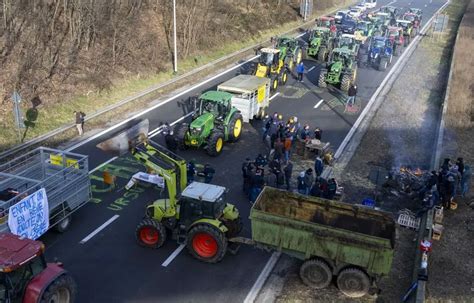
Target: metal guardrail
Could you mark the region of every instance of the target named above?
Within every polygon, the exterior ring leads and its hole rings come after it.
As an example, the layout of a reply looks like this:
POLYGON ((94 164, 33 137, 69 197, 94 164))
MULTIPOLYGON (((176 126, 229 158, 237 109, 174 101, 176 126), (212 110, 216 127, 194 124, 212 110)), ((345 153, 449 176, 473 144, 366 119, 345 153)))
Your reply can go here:
MULTIPOLYGON (((159 84, 152 86, 145 90, 139 93, 126 98, 116 103, 110 105, 96 112, 86 116, 86 122, 97 117, 122 106, 175 83, 181 80, 196 74, 208 68, 234 57, 264 45, 268 44, 271 41, 267 39, 266 40, 239 50, 215 60, 181 75, 159 84)), ((15 154, 20 153, 24 150, 39 144, 55 136, 75 127, 75 124, 71 123, 63 126, 26 142, 13 147, 0 153, 0 158, 7 158, 15 154)), ((314 23, 313 18, 311 21, 305 22, 298 25, 285 32, 278 34, 281 35, 285 35, 294 34, 295 31, 302 29, 314 23)))

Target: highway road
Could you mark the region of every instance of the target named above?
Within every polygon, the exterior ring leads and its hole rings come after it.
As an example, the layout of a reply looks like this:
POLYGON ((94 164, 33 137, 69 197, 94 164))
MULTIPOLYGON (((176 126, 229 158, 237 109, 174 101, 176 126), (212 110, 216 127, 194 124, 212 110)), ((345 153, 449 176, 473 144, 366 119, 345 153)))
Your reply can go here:
MULTIPOLYGON (((50 259, 58 257, 78 282, 78 302, 243 302, 269 258, 270 254, 244 245, 236 255, 227 255, 219 264, 206 264, 193 259, 187 251, 170 240, 161 248, 157 250, 142 248, 136 244, 134 235, 136 226, 143 216, 146 205, 156 199, 156 192, 149 188, 143 188, 127 193, 121 190, 132 174, 143 168, 130 157, 122 157, 108 163, 106 167, 118 176, 118 189, 108 190, 98 180, 104 167, 91 174, 94 192, 94 200, 74 214, 71 229, 63 234, 49 232, 41 238, 47 246, 46 256, 50 259)), ((269 111, 282 113, 285 117, 298 116, 300 122, 309 124, 313 127, 319 126, 323 131, 323 141, 329 141, 336 148, 342 142, 370 98, 389 71, 380 72, 370 68, 359 69, 358 78, 359 95, 357 99, 358 111, 348 112, 337 96, 337 91, 316 87, 320 67, 315 61, 305 60, 307 73, 303 84, 290 79, 286 86, 282 87, 272 101, 269 111)), ((193 159, 200 163, 210 162, 217 172, 213 182, 231 189, 227 196, 228 202, 233 203, 238 207, 244 220, 244 236, 250 236, 248 216, 251 205, 241 191, 241 164, 247 156, 254 157, 265 150, 261 141, 261 126, 258 122, 245 125, 242 138, 237 144, 226 144, 222 155, 216 158, 209 158, 202 149, 179 153, 188 160, 193 159)), ((163 122, 174 122, 190 112, 191 108, 187 102, 189 97, 214 88, 219 84, 237 75, 248 71, 250 64, 245 62, 239 68, 223 73, 199 87, 186 90, 159 106, 160 102, 146 113, 131 121, 113 126, 113 130, 100 133, 70 147, 72 151, 89 155, 90 169, 96 168, 113 157, 97 149, 96 145, 142 119, 149 119, 151 129, 155 129, 163 122)), ((404 0, 392 1, 379 1, 379 6, 387 4, 402 7, 418 7, 424 10, 423 20, 427 20, 446 2, 442 0, 404 0)), ((159 142, 163 140, 158 133, 154 138, 159 142)))

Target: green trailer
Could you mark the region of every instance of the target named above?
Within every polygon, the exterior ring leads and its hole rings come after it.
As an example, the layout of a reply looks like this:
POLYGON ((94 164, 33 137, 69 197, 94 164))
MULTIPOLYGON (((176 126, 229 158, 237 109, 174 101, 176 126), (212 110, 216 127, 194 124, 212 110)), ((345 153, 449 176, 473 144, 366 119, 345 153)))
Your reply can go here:
POLYGON ((300 269, 300 277, 305 284, 316 289, 326 288, 336 276, 337 285, 341 292, 350 297, 361 297, 368 293, 378 292, 377 281, 390 272, 394 251, 396 223, 389 214, 362 206, 358 206, 341 202, 306 196, 272 188, 266 186, 252 207, 250 215, 252 231, 252 239, 246 243, 258 246, 269 247, 304 261, 300 269))

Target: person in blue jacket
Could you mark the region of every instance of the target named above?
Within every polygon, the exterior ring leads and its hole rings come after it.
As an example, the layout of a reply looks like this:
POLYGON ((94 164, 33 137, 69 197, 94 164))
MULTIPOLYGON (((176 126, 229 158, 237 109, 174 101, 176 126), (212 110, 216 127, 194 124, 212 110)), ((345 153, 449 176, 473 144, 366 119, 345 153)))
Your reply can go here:
POLYGON ((296 70, 298 76, 298 80, 299 82, 303 82, 303 78, 304 70, 305 69, 304 66, 303 62, 301 62, 297 65, 296 70))

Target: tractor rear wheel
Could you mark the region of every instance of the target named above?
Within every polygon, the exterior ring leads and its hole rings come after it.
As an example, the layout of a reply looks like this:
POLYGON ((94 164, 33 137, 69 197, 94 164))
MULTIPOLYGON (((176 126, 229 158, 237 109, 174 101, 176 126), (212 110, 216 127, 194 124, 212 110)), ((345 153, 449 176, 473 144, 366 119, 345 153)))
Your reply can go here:
POLYGON ((135 233, 138 244, 142 246, 156 249, 161 247, 164 243, 167 237, 166 230, 162 223, 156 221, 156 220, 149 218, 145 218, 138 224, 135 233))
POLYGON ((241 114, 239 113, 234 113, 231 118, 229 122, 229 128, 228 126, 229 136, 229 141, 232 142, 236 142, 240 139, 242 132, 243 119, 241 114))
POLYGON ((317 56, 318 54, 318 61, 325 62, 327 58, 327 48, 325 46, 321 46, 319 50, 317 56))
POLYGON ((284 71, 283 71, 280 77, 280 83, 281 85, 285 85, 288 79, 288 74, 286 70, 284 71))
POLYGON ((378 66, 378 70, 380 71, 384 71, 386 70, 388 65, 388 61, 387 58, 380 58, 379 64, 378 66))
POLYGON ((308 286, 314 289, 321 289, 327 287, 331 283, 332 279, 332 272, 330 268, 327 263, 322 260, 318 259, 311 259, 305 261, 300 268, 299 274, 302 281, 308 286))
POLYGON ((337 278, 337 285, 340 291, 345 295, 352 298, 357 298, 362 297, 368 293, 370 286, 370 279, 366 273, 362 270, 357 268, 346 268, 340 272, 337 278))
POLYGON ((186 136, 188 129, 187 124, 182 124, 178 126, 177 125, 177 130, 175 127, 175 131, 177 142, 177 146, 179 150, 184 150, 187 148, 186 141, 186 136))
POLYGON ((198 260, 209 263, 216 263, 222 260, 226 253, 228 242, 223 232, 212 226, 207 224, 197 224, 196 226, 192 227, 187 236, 187 247, 190 253, 198 260))
POLYGON ((325 80, 326 76, 326 72, 325 71, 321 71, 319 75, 318 84, 319 87, 323 88, 327 87, 326 78, 325 80))
POLYGON ((219 155, 222 151, 224 143, 224 134, 220 131, 213 131, 210 135, 207 141, 207 152, 209 155, 214 157, 219 155))
POLYGON ((233 220, 228 220, 222 221, 228 230, 226 233, 226 237, 229 238, 231 238, 237 235, 241 232, 243 226, 240 215, 237 219, 233 220))
POLYGON ((272 76, 271 79, 271 89, 270 87, 271 92, 272 92, 276 91, 278 87, 279 81, 277 76, 272 76))
POLYGON ((44 303, 56 302, 61 303, 71 303, 75 301, 76 294, 77 290, 77 286, 75 282, 72 277, 68 274, 63 274, 58 277, 47 287, 43 293, 39 302, 44 303))
POLYGON ((296 65, 300 63, 303 59, 303 53, 301 49, 302 48, 298 48, 295 53, 295 63, 296 65))
POLYGON ((340 88, 342 91, 347 92, 349 89, 352 82, 353 75, 351 74, 343 74, 341 81, 340 88))

